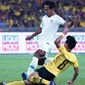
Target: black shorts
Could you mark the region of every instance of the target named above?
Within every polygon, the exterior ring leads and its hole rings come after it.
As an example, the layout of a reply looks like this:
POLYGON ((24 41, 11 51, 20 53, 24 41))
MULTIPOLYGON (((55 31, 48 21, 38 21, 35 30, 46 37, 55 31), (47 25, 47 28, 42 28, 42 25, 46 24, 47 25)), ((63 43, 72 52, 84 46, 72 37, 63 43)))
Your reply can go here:
POLYGON ((41 68, 35 70, 37 73, 38 71, 39 76, 49 81, 53 81, 55 77, 55 75, 54 75, 48 71, 45 67, 41 67, 41 68))

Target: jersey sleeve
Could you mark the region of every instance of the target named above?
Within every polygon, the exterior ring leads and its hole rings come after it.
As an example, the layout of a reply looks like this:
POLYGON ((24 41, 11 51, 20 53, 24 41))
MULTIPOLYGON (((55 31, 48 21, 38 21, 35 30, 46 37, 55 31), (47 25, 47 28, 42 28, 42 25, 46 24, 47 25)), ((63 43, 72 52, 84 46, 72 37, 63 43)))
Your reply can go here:
POLYGON ((73 61, 73 66, 76 67, 78 67, 79 66, 78 61, 76 58, 74 62, 73 61))
POLYGON ((57 23, 60 25, 64 25, 65 21, 66 22, 62 17, 58 16, 57 23))

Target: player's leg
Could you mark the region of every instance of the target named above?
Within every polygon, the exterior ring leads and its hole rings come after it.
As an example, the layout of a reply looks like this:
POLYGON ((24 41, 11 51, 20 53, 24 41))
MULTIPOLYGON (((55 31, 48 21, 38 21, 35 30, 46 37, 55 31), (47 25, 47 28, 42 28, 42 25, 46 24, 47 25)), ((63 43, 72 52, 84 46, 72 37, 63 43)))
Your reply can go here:
POLYGON ((29 79, 28 80, 33 83, 40 84, 41 85, 42 84, 49 85, 49 83, 50 81, 44 79, 39 76, 37 72, 33 72, 29 77, 29 79))
POLYGON ((44 64, 46 64, 54 59, 52 58, 54 57, 48 57, 49 53, 51 53, 53 45, 54 44, 48 43, 47 43, 43 46, 46 53, 45 55, 46 59, 45 58, 44 64))
POLYGON ((32 83, 36 83, 42 85, 42 84, 49 85, 55 85, 55 83, 53 81, 55 77, 55 76, 45 69, 45 67, 43 67, 38 69, 37 68, 36 72, 33 72, 29 77, 29 81, 34 82, 32 83))
POLYGON ((5 85, 25 85, 24 81, 13 81, 15 82, 6 83, 5 85))
POLYGON ((44 56, 45 56, 45 54, 47 52, 43 51, 44 50, 39 49, 34 53, 34 56, 29 66, 27 71, 27 74, 26 73, 22 73, 23 80, 27 79, 28 77, 36 68, 38 65, 43 65, 44 64, 44 61, 42 61, 42 60, 45 60, 45 57, 44 56), (41 59, 39 60, 39 59, 41 59), (41 61, 40 61, 41 60, 41 61))
POLYGON ((51 53, 53 45, 49 43, 46 43, 42 45, 42 49, 46 52, 44 56, 45 57, 40 57, 40 59, 38 61, 38 65, 41 65, 46 64, 54 59, 52 58, 54 57, 48 57, 49 53, 51 53), (39 62, 40 62, 40 63, 39 64, 39 62))
POLYGON ((33 72, 37 66, 38 65, 43 65, 44 64, 44 60, 47 58, 45 58, 47 53, 45 52, 47 52, 49 48, 48 49, 48 44, 46 43, 39 43, 39 48, 34 54, 34 56, 31 63, 30 64, 28 68, 27 74, 29 75, 32 70, 33 72), (31 71, 30 70, 31 68, 31 71))
POLYGON ((25 85, 24 81, 15 81, 13 82, 8 83, 0 82, 0 85, 25 85))
POLYGON ((44 51, 48 49, 45 47, 47 47, 45 43, 44 44, 40 43, 39 45, 39 49, 34 53, 34 56, 29 66, 28 67, 27 73, 22 73, 23 80, 27 79, 28 76, 35 70, 38 65, 43 65, 46 58, 45 57, 46 51, 44 51))
POLYGON ((24 80, 27 79, 28 76, 34 71, 38 64, 39 65, 43 65, 43 64, 48 62, 48 61, 52 59, 47 60, 49 59, 46 59, 48 55, 48 54, 51 50, 52 49, 52 45, 51 45, 47 43, 43 43, 45 44, 40 44, 39 48, 41 48, 35 52, 34 55, 33 59, 28 68, 27 73, 28 74, 24 73, 23 72, 22 76, 24 80), (41 51, 41 49, 42 49, 42 50, 41 51), (45 60, 46 60, 46 61, 45 62, 45 60))
POLYGON ((23 80, 25 81, 16 81, 8 83, 0 82, 0 85, 36 85, 27 80, 23 80))

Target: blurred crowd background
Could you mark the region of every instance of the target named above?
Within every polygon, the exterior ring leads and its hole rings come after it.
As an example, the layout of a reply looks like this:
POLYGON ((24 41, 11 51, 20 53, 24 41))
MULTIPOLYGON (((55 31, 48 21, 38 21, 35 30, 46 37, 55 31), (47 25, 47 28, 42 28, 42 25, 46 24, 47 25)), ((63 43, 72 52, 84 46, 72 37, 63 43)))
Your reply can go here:
MULTIPOLYGON (((39 26, 39 25, 41 21, 42 16, 45 14, 42 6, 41 3, 37 3, 36 0, 0 0, 0 31, 4 31, 2 30, 7 27, 7 29, 5 29, 6 31, 12 29, 14 27, 29 29, 31 26, 31 30, 39 26)), ((56 13, 65 19, 65 20, 70 21, 71 18, 75 19, 75 23, 73 27, 77 28, 79 27, 83 29, 85 29, 85 0, 54 0, 56 4, 56 8, 55 9, 56 13)), ((42 2, 44 1, 42 0, 41 0, 42 2)))

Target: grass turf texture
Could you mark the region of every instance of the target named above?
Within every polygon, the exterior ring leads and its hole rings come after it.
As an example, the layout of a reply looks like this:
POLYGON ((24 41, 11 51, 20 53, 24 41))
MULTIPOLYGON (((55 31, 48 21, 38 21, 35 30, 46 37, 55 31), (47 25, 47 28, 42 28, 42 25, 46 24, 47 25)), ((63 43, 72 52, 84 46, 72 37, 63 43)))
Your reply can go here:
MULTIPOLYGON (((4 55, 0 55, 0 81, 11 82, 17 80, 22 80, 21 75, 22 72, 26 72, 28 66, 32 59, 32 55, 28 54, 20 54, 16 55, 18 54, 14 55, 16 54, 10 55, 6 55, 2 54, 4 55)), ((84 65, 85 61, 85 54, 78 54, 77 57, 79 61, 79 68, 80 70, 79 75, 77 79, 78 80, 76 80, 74 85, 85 85, 85 63, 84 65)), ((68 68, 65 72, 62 73, 62 74, 55 78, 55 81, 57 85, 67 85, 67 81, 71 79, 73 75, 73 67, 68 68)), ((55 56, 55 54, 50 54, 49 57, 51 57, 55 56)))

